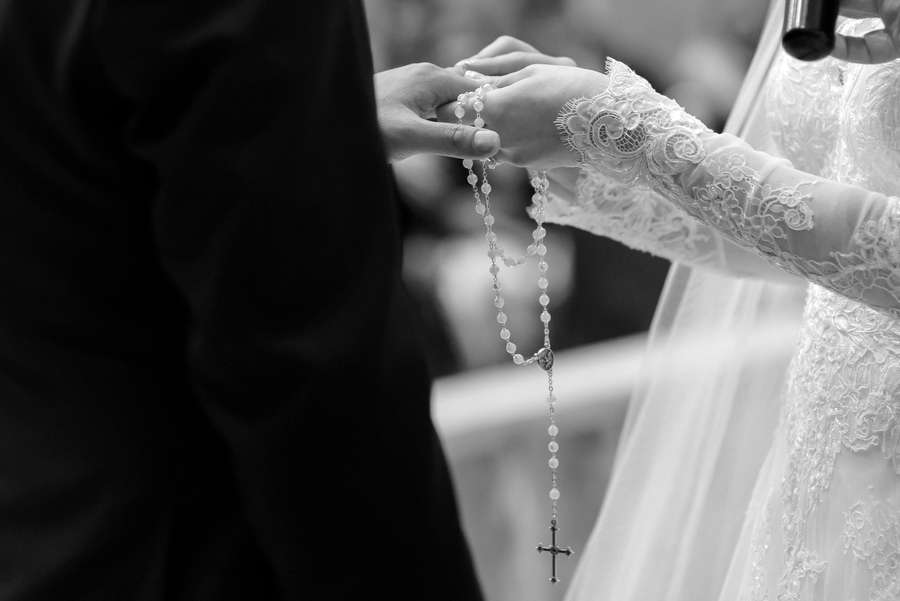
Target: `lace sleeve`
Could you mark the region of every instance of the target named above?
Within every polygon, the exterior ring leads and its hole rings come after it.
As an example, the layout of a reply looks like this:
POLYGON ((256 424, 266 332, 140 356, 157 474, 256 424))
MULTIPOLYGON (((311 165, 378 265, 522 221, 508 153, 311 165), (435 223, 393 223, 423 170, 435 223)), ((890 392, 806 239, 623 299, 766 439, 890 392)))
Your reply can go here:
POLYGON ((789 162, 755 150, 737 137, 713 133, 671 100, 655 92, 650 85, 624 65, 610 59, 608 67, 610 81, 607 89, 593 97, 572 99, 563 109, 557 123, 585 169, 603 174, 620 185, 652 190, 732 241, 760 255, 790 273, 900 318, 900 200, 855 187, 829 181, 795 170, 789 162))
POLYGON ((680 209, 656 191, 636 186, 627 186, 612 180, 597 172, 582 170, 577 183, 575 198, 570 202, 560 197, 551 195, 543 213, 547 221, 580 228, 618 241, 631 248, 653 254, 671 260, 719 270, 726 270, 721 236, 680 209))

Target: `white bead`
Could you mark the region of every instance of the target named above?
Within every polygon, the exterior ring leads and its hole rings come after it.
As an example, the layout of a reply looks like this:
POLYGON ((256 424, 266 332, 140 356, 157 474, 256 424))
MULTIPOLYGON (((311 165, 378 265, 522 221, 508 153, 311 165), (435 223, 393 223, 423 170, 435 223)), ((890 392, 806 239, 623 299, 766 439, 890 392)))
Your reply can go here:
POLYGON ((539 297, 539 301, 541 305, 546 307, 549 303, 549 297, 547 294, 543 294, 539 297))
POLYGON ((516 260, 512 258, 508 257, 503 257, 503 261, 505 265, 509 267, 513 267, 516 266, 516 260))
POLYGON ((497 239, 497 235, 493 232, 488 232, 485 237, 488 242, 495 242, 497 239))
POLYGON ((548 286, 548 281, 545 277, 541 277, 538 281, 538 286, 542 289, 546 289, 548 286))
POLYGON ((457 101, 461 103, 466 101, 467 96, 466 93, 462 93, 458 95, 457 100, 457 101))
POLYGON ((531 198, 532 202, 536 204, 538 204, 543 200, 543 196, 539 193, 535 193, 531 198))
POLYGON ((477 184, 478 180, 477 176, 473 173, 467 176, 467 182, 471 185, 473 186, 477 184))
POLYGON ((486 194, 490 193, 492 189, 492 187, 488 182, 484 182, 481 187, 482 192, 486 194))
MULTIPOLYGON (((499 297, 495 298, 494 303, 497 308, 501 308, 505 305, 505 301, 502 297, 499 297)), ((498 270, 499 272, 499 267, 498 270)))
POLYGON ((500 269, 499 265, 494 264, 493 263, 489 269, 490 273, 495 276, 499 273, 500 269))
POLYGON ((505 313, 501 312, 497 314, 497 322, 501 324, 505 324, 507 321, 507 317, 505 313))
POLYGON ((551 469, 555 469, 559 466, 559 462, 557 458, 556 457, 552 457, 548 462, 548 464, 551 469))
POLYGON ((467 169, 471 169, 473 167, 474 163, 472 159, 464 159, 462 162, 463 167, 467 169))
POLYGON ((542 314, 540 318, 542 322, 546 324, 547 323, 551 320, 551 316, 550 313, 545 310, 542 314))
POLYGON ((546 272, 548 268, 548 264, 544 261, 543 260, 539 263, 538 268, 541 273, 545 273, 546 272))
POLYGON ((462 106, 458 106, 455 110, 454 113, 457 118, 460 119, 465 116, 465 110, 462 106))
POLYGON ((548 445, 548 449, 551 453, 555 453, 559 450, 559 446, 557 442, 553 441, 551 441, 548 445))
POLYGON ((487 215, 484 217, 484 221, 485 225, 493 225, 494 221, 495 221, 493 216, 491 215, 487 215))
POLYGON ((533 233, 533 239, 538 240, 542 238, 546 235, 546 230, 542 227, 538 227, 533 233))
POLYGON ((547 247, 543 244, 539 244, 537 247, 537 254, 541 256, 545 255, 547 251, 547 247))
POLYGON ((538 176, 534 176, 530 181, 532 187, 537 188, 541 185, 542 181, 540 177, 538 176))
POLYGON ((510 342, 506 344, 506 351, 510 354, 514 354, 516 350, 517 346, 514 343, 510 342))
POLYGON ((501 329, 500 336, 503 340, 509 340, 509 339, 511 335, 510 331, 505 327, 501 329))
POLYGON ((552 395, 552 394, 548 396, 546 400, 549 405, 554 405, 556 401, 556 399, 555 395, 552 395))
POLYGON ((560 496, 560 492, 556 488, 552 488, 549 493, 550 498, 553 500, 558 500, 560 496))
POLYGON ((482 215, 485 213, 486 209, 485 205, 482 203, 478 203, 475 208, 476 212, 480 215, 482 215))
POLYGON ((483 124, 485 123, 483 119, 479 117, 474 120, 474 126, 477 128, 481 128, 485 125, 483 124))
POLYGON ((515 364, 523 364, 524 362, 524 358, 521 354, 517 354, 513 356, 513 360, 515 364))
POLYGON ((473 103, 472 107, 476 112, 480 112, 484 109, 484 105, 482 101, 481 100, 477 100, 473 103))
POLYGON ((496 248, 489 248, 486 254, 489 258, 494 259, 495 259, 501 255, 501 251, 496 248))
POLYGON ((548 434, 551 436, 556 436, 558 433, 558 427, 555 425, 550 425, 548 429, 548 434))

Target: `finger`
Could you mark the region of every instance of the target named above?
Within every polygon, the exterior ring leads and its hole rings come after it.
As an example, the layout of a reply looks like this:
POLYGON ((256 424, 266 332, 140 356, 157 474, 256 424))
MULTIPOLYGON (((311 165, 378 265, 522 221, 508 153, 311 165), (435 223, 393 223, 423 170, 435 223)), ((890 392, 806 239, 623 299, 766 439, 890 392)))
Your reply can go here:
POLYGON ((435 154, 458 158, 484 159, 493 156, 500 148, 500 139, 497 133, 486 129, 476 128, 470 126, 426 121, 420 121, 413 130, 407 133, 404 142, 404 147, 400 153, 400 158, 405 158, 414 154, 435 154))
POLYGON ((556 57, 534 52, 517 51, 494 57, 483 58, 462 62, 463 66, 468 70, 475 71, 485 75, 505 75, 521 69, 532 64, 541 64, 571 66, 576 66, 575 61, 568 57, 556 57))
MULTIPOLYGON (((475 55, 467 60, 497 56, 518 51, 535 53, 539 53, 538 49, 523 41, 508 35, 504 35, 499 37, 493 42, 484 48, 475 55)), ((459 61, 461 63, 466 61, 459 61)))
POLYGON ((869 64, 884 63, 900 57, 900 49, 896 41, 885 28, 867 33, 861 37, 836 34, 835 47, 831 54, 835 58, 854 63, 869 64))
POLYGON ((526 67, 522 69, 508 74, 501 77, 493 84, 495 88, 501 88, 508 87, 518 82, 526 79, 532 75, 534 70, 529 67, 526 67))

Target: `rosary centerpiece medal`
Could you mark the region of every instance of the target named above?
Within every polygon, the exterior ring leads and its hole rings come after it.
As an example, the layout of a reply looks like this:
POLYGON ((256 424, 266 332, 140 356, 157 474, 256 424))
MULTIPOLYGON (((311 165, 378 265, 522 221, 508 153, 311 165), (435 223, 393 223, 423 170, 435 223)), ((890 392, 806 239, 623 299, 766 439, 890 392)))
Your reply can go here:
MULTIPOLYGON (((488 170, 497 165, 493 158, 482 161, 482 176, 480 186, 478 175, 473 171, 474 161, 467 159, 462 162, 468 173, 467 181, 472 186, 476 212, 481 218, 485 227, 488 246, 487 254, 491 262, 489 269, 493 279, 494 304, 498 311, 496 320, 500 326, 500 338, 504 341, 506 350, 516 365, 527 365, 535 362, 547 374, 548 390, 546 400, 549 407, 548 448, 550 455, 548 463, 551 475, 551 487, 549 493, 551 504, 551 545, 537 544, 536 551, 551 554, 551 583, 555 584, 560 581, 557 575, 557 555, 571 556, 573 552, 568 546, 564 549, 557 545, 556 536, 558 529, 558 501, 560 494, 557 484, 558 452, 559 446, 556 440, 559 431, 555 419, 556 397, 554 393, 553 378, 554 355, 551 349, 549 324, 550 320, 546 253, 544 219, 544 211, 549 183, 545 173, 541 172, 533 173, 530 182, 533 189, 531 213, 536 223, 533 233, 533 242, 527 247, 525 256, 508 257, 498 242, 498 238, 493 229, 495 219, 491 212, 490 201, 491 185, 488 180, 488 170), (526 264, 528 260, 537 256, 539 276, 537 283, 540 291, 539 302, 542 308, 540 319, 543 324, 544 343, 540 349, 527 359, 517 351, 517 345, 512 342, 506 314, 503 310, 505 303, 499 278, 501 265, 512 268, 526 264)), ((469 105, 475 112, 474 127, 481 128, 485 123, 481 115, 488 92, 493 88, 488 84, 458 97, 455 115, 460 125, 469 105)))

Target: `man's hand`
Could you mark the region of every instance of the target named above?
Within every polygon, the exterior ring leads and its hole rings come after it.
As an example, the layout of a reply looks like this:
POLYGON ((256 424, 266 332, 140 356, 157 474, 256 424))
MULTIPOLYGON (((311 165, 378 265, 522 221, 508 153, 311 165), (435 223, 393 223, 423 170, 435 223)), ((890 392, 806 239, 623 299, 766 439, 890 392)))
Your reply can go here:
POLYGON ((432 121, 436 107, 456 101, 459 94, 473 90, 481 84, 450 69, 444 69, 425 63, 408 65, 375 74, 375 85, 379 123, 386 146, 390 163, 418 154, 435 154, 460 158, 483 159, 493 156, 500 149, 500 138, 496 132, 464 125, 432 121))
POLYGON ((900 57, 900 0, 841 0, 840 14, 852 18, 879 17, 883 22, 885 28, 872 31, 861 37, 837 35, 832 56, 841 60, 857 63, 883 63, 900 57))

